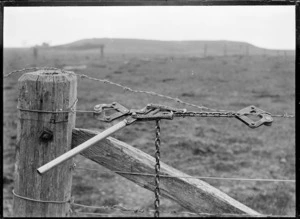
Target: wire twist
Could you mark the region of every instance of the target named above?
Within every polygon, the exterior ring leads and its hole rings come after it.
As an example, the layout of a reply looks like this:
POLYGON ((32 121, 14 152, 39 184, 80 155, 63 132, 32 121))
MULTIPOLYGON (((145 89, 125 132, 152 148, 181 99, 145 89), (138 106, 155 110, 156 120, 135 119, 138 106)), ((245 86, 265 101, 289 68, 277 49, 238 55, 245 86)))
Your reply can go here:
POLYGON ((156 161, 155 168, 155 187, 156 187, 154 192, 155 194, 155 200, 154 204, 155 210, 154 217, 159 217, 160 198, 160 189, 159 185, 160 181, 160 142, 160 120, 156 120, 156 134, 155 145, 156 149, 155 156, 156 161))

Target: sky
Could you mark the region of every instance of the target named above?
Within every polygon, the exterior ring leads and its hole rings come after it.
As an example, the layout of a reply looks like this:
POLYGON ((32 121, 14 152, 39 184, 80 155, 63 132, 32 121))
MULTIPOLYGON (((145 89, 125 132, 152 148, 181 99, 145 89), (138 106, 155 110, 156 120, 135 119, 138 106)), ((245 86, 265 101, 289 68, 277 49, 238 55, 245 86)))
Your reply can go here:
POLYGON ((59 45, 73 42, 78 40, 90 38, 128 38, 143 39, 166 40, 223 40, 247 42, 259 47, 271 49, 295 49, 295 10, 294 6, 107 6, 103 7, 4 7, 4 47, 29 47, 46 42, 52 45, 59 45))

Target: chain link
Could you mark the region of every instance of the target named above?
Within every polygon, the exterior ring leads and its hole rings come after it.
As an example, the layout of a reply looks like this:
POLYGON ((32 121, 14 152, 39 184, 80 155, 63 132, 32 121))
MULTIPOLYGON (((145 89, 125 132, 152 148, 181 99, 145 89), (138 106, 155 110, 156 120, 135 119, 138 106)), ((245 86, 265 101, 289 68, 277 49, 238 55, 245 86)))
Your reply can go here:
MULTIPOLYGON (((243 114, 236 112, 232 111, 220 112, 205 112, 201 111, 203 112, 175 112, 174 115, 176 117, 214 117, 234 117, 242 115, 255 115, 259 116, 259 114, 252 113, 250 114, 243 114)), ((295 115, 290 115, 292 114, 285 113, 282 115, 267 113, 271 116, 274 117, 291 118, 295 118, 295 115)))
POLYGON ((159 186, 160 180, 160 143, 160 120, 156 120, 156 134, 155 145, 156 149, 155 156, 156 161, 155 168, 155 174, 156 172, 155 179, 155 199, 154 206, 155 208, 154 217, 159 217, 160 198, 160 190, 159 186))
POLYGON ((240 113, 236 112, 228 111, 226 112, 175 112, 174 115, 176 117, 208 117, 235 117, 240 115, 240 113))

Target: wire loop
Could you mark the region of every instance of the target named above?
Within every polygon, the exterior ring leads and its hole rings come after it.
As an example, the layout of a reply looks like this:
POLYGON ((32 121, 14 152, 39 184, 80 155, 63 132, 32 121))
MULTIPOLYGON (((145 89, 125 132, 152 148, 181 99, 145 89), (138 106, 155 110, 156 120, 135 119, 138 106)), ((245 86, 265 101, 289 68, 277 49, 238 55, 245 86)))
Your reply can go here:
POLYGON ((22 196, 15 193, 13 189, 12 191, 13 195, 21 199, 22 199, 35 202, 47 203, 62 204, 69 203, 67 202, 71 203, 71 198, 70 200, 62 201, 50 201, 42 200, 34 199, 22 196))
POLYGON ((65 110, 54 111, 42 110, 26 109, 18 107, 17 108, 18 110, 23 111, 33 112, 42 113, 74 113, 76 112, 75 108, 76 104, 78 101, 78 99, 76 99, 72 105, 65 110))

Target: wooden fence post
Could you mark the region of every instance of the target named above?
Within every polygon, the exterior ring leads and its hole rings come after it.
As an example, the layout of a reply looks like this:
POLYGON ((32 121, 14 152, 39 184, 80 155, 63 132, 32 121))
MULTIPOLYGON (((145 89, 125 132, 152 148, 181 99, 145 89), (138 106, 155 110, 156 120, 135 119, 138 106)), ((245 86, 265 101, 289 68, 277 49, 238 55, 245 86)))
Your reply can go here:
POLYGON ((19 110, 18 115, 18 128, 14 188, 14 198, 13 209, 14 217, 60 217, 69 216, 71 190, 72 180, 72 159, 55 168, 42 176, 37 173, 37 168, 53 159, 71 149, 72 130, 75 126, 75 112, 70 112, 70 108, 75 106, 77 98, 77 79, 75 74, 63 72, 59 70, 40 70, 22 75, 18 82, 19 93, 18 106, 19 110), (63 111, 59 113, 53 113, 53 111, 63 111))

